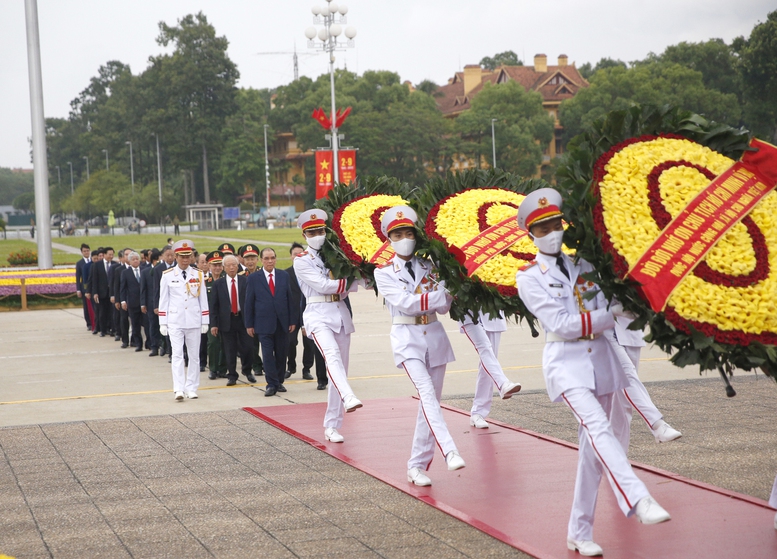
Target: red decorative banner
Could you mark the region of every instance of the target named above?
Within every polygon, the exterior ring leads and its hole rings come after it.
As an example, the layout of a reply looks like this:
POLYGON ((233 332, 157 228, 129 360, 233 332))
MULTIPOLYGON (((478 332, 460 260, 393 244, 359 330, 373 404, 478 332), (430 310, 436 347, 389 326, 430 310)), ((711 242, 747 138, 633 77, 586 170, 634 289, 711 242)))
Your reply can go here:
POLYGON ((394 250, 391 246, 390 241, 386 241, 380 248, 369 260, 369 262, 377 266, 381 266, 385 264, 392 259, 395 254, 394 250))
POLYGON ((339 164, 339 181, 347 185, 354 183, 356 179, 356 150, 341 150, 338 152, 339 164))
POLYGON ((628 276, 640 283, 642 291, 654 311, 658 312, 664 309, 671 294, 680 283, 704 258, 708 252, 732 227, 746 216, 777 184, 777 147, 758 140, 753 139, 749 147, 758 149, 758 152, 746 151, 742 158, 714 180, 701 192, 671 221, 629 272, 628 276))
POLYGON ((326 197, 328 192, 333 189, 333 154, 331 150, 316 150, 315 155, 316 183, 316 200, 326 197))
POLYGON ((509 217, 487 229, 461 247, 460 253, 456 252, 456 257, 467 270, 470 277, 484 264, 493 257, 507 249, 528 233, 519 229, 515 217, 509 217))

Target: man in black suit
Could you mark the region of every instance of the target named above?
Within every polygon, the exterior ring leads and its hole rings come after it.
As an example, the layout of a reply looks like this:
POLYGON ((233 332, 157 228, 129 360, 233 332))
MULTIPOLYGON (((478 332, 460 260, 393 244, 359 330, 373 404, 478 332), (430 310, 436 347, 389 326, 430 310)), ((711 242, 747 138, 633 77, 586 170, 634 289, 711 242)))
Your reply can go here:
POLYGON ((262 268, 249 276, 247 281, 244 320, 249 336, 258 336, 262 350, 262 358, 267 384, 265 396, 272 396, 279 392, 286 392, 283 382, 285 377, 283 369, 286 362, 289 334, 295 330, 298 323, 299 308, 293 306, 289 275, 284 271, 275 269, 276 255, 272 248, 266 248, 261 251, 262 268))
POLYGON ((214 283, 209 301, 211 335, 220 337, 222 342, 227 365, 227 386, 234 386, 238 378, 237 367, 237 356, 240 355, 242 372, 250 383, 256 383, 256 379, 252 373, 253 349, 253 339, 248 335, 243 316, 245 304, 247 277, 243 275, 238 275, 238 261, 234 255, 227 255, 223 257, 222 263, 225 273, 214 283))
POLYGON ((153 270, 158 266, 160 255, 159 250, 155 248, 149 251, 149 265, 141 271, 141 312, 146 316, 148 348, 151 350, 149 354, 151 357, 159 355, 159 327, 158 316, 153 312, 154 308, 154 292, 155 288, 153 270))
MULTIPOLYGON (((151 307, 158 320, 160 289, 159 290, 162 274, 169 269, 175 267, 175 255, 170 245, 166 245, 162 250, 160 254, 160 263, 155 267, 153 272, 154 278, 153 307, 151 307)), ((160 336, 158 341, 159 349, 159 355, 163 356, 166 354, 171 355, 169 336, 160 336)))
MULTIPOLYGON (((300 328, 296 328, 289 336, 288 356, 285 377, 287 378, 296 373, 297 367, 296 359, 299 334, 300 328)), ((312 351, 315 346, 314 342, 303 336, 302 378, 305 380, 313 380, 310 370, 313 355, 312 351), (305 356, 310 351, 310 363, 306 363, 305 356)), ((293 304, 296 308, 300 308, 302 295, 293 266, 291 266, 285 270, 290 275, 290 280, 293 304)), ((301 244, 294 242, 289 250, 292 261, 305 250, 301 244)))
POLYGON ((92 329, 91 321, 88 306, 88 300, 85 295, 86 291, 84 287, 85 280, 84 273, 84 266, 91 261, 90 256, 91 251, 89 245, 82 243, 81 248, 82 258, 80 258, 76 264, 75 273, 76 279, 77 297, 82 300, 83 311, 86 324, 88 330, 92 329))
MULTIPOLYGON (((118 252, 118 265, 113 268, 113 273, 111 277, 111 287, 112 285, 111 300, 115 307, 114 320, 114 330, 116 334, 115 341, 122 340, 122 348, 128 347, 129 343, 129 313, 121 307, 121 278, 124 271, 130 267, 128 261, 128 256, 132 250, 131 248, 126 248, 118 252)), ((111 273, 109 269, 109 277, 111 273)))
POLYGON ((98 260, 92 263, 89 282, 91 298, 94 304, 94 308, 99 327, 100 336, 103 337, 108 334, 110 327, 111 311, 112 305, 110 301, 110 287, 108 277, 108 271, 110 268, 110 262, 105 259, 105 248, 98 248, 98 260))
MULTIPOLYGON (((132 336, 131 340, 136 352, 143 351, 143 337, 141 331, 142 327, 141 292, 140 257, 138 253, 131 251, 127 257, 130 266, 121 272, 120 285, 120 292, 121 308, 124 313, 127 313, 131 326, 132 332, 132 336)), ((126 343, 121 346, 126 348, 126 343)))

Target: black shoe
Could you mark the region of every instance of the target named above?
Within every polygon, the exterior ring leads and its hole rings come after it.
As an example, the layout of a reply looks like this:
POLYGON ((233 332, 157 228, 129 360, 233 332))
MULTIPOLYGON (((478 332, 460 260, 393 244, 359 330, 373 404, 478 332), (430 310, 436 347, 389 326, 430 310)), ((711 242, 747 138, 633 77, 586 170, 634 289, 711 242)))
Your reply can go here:
POLYGON ((308 372, 304 372, 304 370, 302 376, 303 380, 312 380, 315 378, 308 372))
POLYGON ((159 350, 159 356, 165 356, 166 354, 166 352, 164 348, 163 348, 159 350))
POLYGON ((211 380, 216 380, 217 378, 217 376, 215 372, 211 371, 208 376, 208 379, 211 380))
POLYGON ((154 349, 150 352, 149 356, 151 357, 158 356, 159 354, 158 349, 154 349))
POLYGON ((168 358, 168 362, 170 365, 171 361, 171 355, 169 355, 168 358))
POLYGON ((282 384, 280 384, 277 388, 277 392, 287 392, 287 391, 286 387, 282 384))
POLYGON ((224 379, 228 378, 228 376, 226 372, 217 372, 216 374, 218 378, 224 379))
POLYGON ((114 337, 114 341, 121 341, 121 336, 118 336, 118 335, 114 337))
POLYGON ((278 390, 274 387, 267 387, 265 391, 265 397, 270 397, 276 395, 277 391, 278 390))
POLYGON ((327 384, 318 383, 317 388, 317 390, 326 390, 327 388, 327 384))
POLYGON ((137 348, 136 346, 135 352, 140 352, 144 351, 143 347, 142 346, 138 346, 137 348))
POLYGON ((249 373, 249 374, 246 375, 246 378, 249 383, 254 384, 257 382, 255 376, 249 373))
POLYGON ((200 368, 200 372, 204 372, 206 370, 206 366, 205 365, 201 365, 200 368))
POLYGON ((129 345, 124 343, 122 343, 121 347, 122 349, 130 347, 129 346, 129 345))
POLYGON ((291 376, 297 372, 295 371, 286 371, 285 375, 285 379, 287 379, 291 376))
POLYGON ((96 330, 92 332, 92 335, 96 335, 100 334, 100 332, 96 330))
POLYGON ((234 379, 228 379, 226 386, 235 386, 236 384, 236 380, 234 379))
POLYGON ((100 332, 99 336, 101 337, 105 337, 106 334, 102 332, 100 332))
POLYGON ((263 370, 261 369, 257 371, 255 370, 253 371, 255 376, 264 376, 263 370))

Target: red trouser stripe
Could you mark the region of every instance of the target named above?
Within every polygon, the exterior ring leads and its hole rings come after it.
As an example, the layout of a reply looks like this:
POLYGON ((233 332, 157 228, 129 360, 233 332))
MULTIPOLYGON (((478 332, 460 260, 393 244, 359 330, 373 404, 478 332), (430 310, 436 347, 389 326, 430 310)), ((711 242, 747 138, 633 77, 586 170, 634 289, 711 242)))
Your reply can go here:
MULTIPOLYGON (((423 401, 420 397, 420 393, 403 361, 402 365, 411 381, 416 389, 419 396, 419 403, 421 406, 422 412, 426 421, 430 431, 432 434, 436 444, 443 455, 444 455, 444 452, 436 437, 436 436, 429 421, 423 405, 423 401)), ((428 471, 432 461, 430 460, 425 469, 428 471)))
POLYGON ((342 401, 342 395, 330 372, 324 351, 317 339, 314 333, 312 333, 313 338, 322 356, 324 357, 327 374, 332 384, 338 392, 338 393, 342 401))

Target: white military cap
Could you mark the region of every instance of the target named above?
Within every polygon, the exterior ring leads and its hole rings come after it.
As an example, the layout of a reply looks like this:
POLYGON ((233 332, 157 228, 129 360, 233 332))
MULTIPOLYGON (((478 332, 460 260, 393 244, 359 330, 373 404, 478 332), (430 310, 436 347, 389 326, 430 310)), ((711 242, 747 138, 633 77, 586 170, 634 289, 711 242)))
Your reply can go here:
POLYGON ((193 253, 194 247, 194 243, 190 240, 184 239, 176 242, 173 246, 173 250, 176 255, 189 255, 193 253))
POLYGON ((517 216, 518 227, 523 230, 528 231, 534 225, 552 219, 561 217, 563 215, 561 211, 562 201, 561 195, 555 190, 551 188, 542 188, 527 195, 520 205, 517 216))
POLYGON ((417 221, 417 214, 412 208, 406 205, 398 205, 390 208, 385 211, 381 220, 381 232, 387 237, 390 232, 395 229, 405 227, 414 227, 417 221))
POLYGON ((309 229, 325 227, 328 219, 328 215, 325 211, 318 209, 313 209, 302 212, 298 218, 298 227, 304 231, 309 229))

